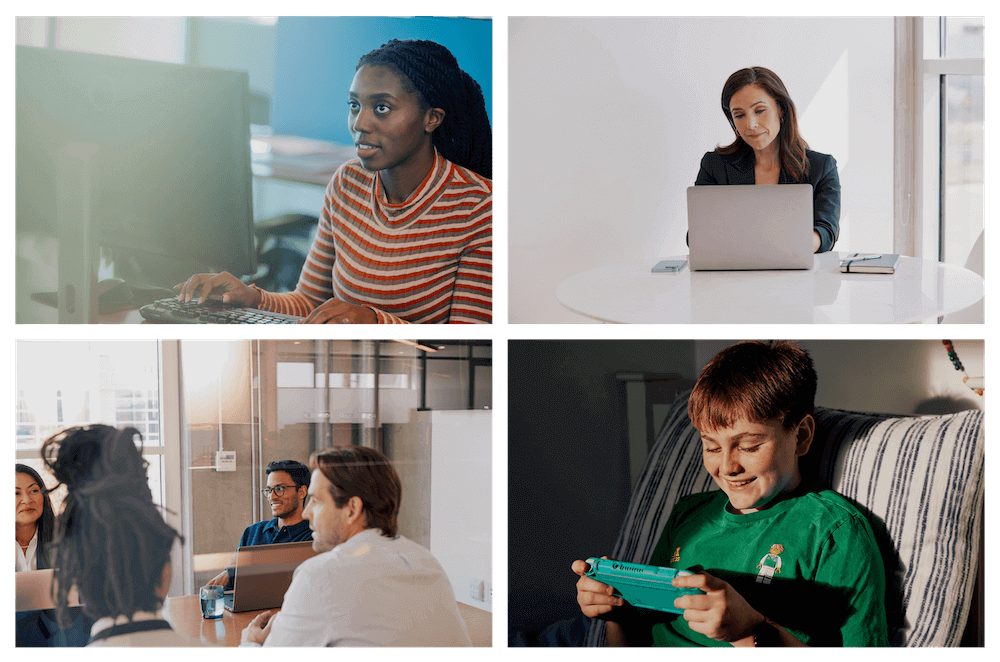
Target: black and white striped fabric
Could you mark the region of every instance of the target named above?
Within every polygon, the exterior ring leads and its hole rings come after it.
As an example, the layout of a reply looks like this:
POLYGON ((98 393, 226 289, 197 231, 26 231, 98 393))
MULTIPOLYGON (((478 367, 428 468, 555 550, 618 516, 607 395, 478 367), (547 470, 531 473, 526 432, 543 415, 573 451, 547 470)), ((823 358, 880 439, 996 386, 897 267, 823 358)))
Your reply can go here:
MULTIPOLYGON (((867 514, 882 548, 887 574, 889 641, 894 646, 958 646, 968 616, 978 560, 984 493, 983 411, 971 411, 932 417, 904 417, 816 408, 817 433, 811 451, 803 461, 803 472, 846 497, 867 514)), ((644 467, 619 534, 612 558, 647 564, 676 500, 689 494, 718 489, 702 466, 700 437, 687 416, 687 394, 682 394, 673 406, 644 467)), ((593 621, 587 639, 587 646, 604 646, 604 622, 593 621)))

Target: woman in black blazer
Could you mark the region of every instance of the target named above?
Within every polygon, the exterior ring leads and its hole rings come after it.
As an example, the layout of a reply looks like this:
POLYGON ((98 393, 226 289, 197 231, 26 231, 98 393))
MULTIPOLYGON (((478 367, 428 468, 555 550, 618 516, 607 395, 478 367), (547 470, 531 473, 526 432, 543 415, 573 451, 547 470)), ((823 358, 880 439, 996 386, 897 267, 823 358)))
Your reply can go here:
POLYGON ((723 111, 736 134, 736 140, 730 145, 719 147, 703 156, 695 185, 810 183, 813 187, 814 213, 814 252, 831 251, 839 233, 840 201, 840 184, 835 160, 832 156, 811 151, 799 134, 795 106, 779 76, 762 67, 752 67, 737 71, 729 77, 723 89, 721 103, 723 111))

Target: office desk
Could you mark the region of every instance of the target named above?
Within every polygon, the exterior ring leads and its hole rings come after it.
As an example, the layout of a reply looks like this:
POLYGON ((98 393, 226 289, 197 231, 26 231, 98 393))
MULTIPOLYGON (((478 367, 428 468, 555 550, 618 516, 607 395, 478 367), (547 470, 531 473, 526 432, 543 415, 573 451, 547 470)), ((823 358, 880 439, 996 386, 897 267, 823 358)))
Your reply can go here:
POLYGON ((199 594, 167 598, 164 607, 165 616, 175 631, 203 644, 234 647, 240 644, 241 633, 255 616, 266 610, 233 613, 224 609, 222 618, 213 620, 203 619, 201 612, 199 594))
MULTIPOLYGON (((266 610, 235 613, 225 610, 221 619, 211 620, 204 619, 201 614, 199 595, 191 595, 169 598, 165 602, 164 610, 166 618, 171 624, 174 630, 194 640, 210 645, 233 647, 239 645, 242 632, 254 617, 266 610)), ((490 647, 492 642, 492 613, 457 602, 459 612, 467 626, 474 647, 490 647)))
MULTIPOLYGON (((558 285, 556 295, 561 304, 572 311, 603 322, 618 323, 910 323, 933 322, 942 315, 964 309, 983 298, 984 279, 968 269, 933 261, 901 256, 895 274, 844 274, 839 271, 840 252, 830 252, 814 255, 814 269, 789 271, 691 271, 686 264, 679 273, 651 273, 651 268, 660 259, 598 267, 568 278, 558 285)), ((687 259, 685 255, 666 259, 687 259)))

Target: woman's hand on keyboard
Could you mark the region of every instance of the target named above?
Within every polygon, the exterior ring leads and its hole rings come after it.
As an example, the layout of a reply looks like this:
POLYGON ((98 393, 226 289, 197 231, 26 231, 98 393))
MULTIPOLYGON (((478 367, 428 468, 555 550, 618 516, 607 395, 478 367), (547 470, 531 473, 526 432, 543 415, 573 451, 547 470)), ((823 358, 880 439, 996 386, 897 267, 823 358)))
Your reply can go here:
POLYGON ((378 322, 377 316, 371 308, 348 303, 332 297, 316 308, 306 317, 298 323, 339 324, 374 324, 378 322))
POLYGON ((174 290, 179 290, 178 301, 189 302, 197 298, 197 303, 204 303, 210 294, 222 295, 222 302, 245 307, 257 308, 261 299, 260 291, 245 284, 235 276, 227 272, 223 272, 215 274, 196 274, 192 276, 185 282, 174 286, 174 290))

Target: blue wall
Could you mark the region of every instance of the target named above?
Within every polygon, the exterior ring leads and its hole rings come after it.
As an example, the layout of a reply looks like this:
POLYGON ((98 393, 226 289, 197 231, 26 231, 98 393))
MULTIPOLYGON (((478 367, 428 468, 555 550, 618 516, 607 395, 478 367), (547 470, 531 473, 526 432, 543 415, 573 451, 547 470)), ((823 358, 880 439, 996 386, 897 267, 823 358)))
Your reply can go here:
POLYGON ((427 39, 443 44, 454 54, 460 66, 478 82, 483 91, 488 112, 492 122, 492 22, 488 19, 448 18, 317 17, 293 18, 281 17, 276 25, 275 46, 275 74, 271 121, 275 133, 302 136, 348 144, 352 143, 347 126, 347 96, 359 57, 393 39, 427 39))

